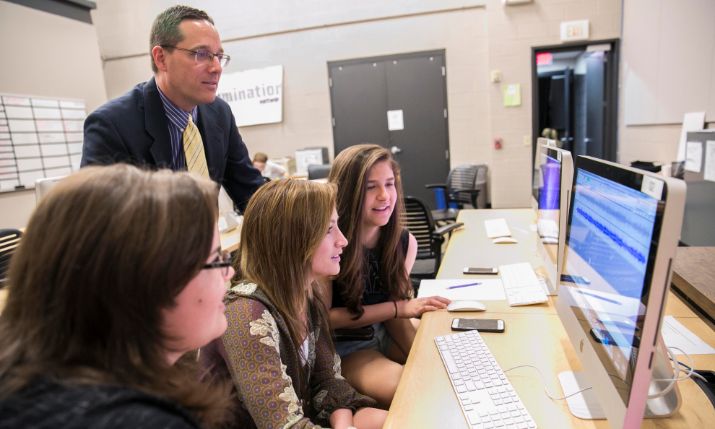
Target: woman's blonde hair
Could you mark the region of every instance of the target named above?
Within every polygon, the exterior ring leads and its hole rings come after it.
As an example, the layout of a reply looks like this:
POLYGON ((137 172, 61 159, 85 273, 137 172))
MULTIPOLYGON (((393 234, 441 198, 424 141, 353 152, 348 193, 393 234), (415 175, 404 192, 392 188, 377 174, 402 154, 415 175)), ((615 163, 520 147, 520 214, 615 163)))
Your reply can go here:
POLYGON ((11 395, 39 376, 71 383, 123 385, 173 400, 192 411, 207 424, 224 416, 226 389, 202 385, 191 361, 185 358, 171 367, 166 357, 166 337, 162 330, 162 310, 175 305, 175 298, 201 269, 210 253, 217 219, 217 185, 211 181, 185 173, 143 171, 129 165, 116 165, 108 167, 88 167, 62 180, 39 204, 31 218, 18 250, 13 256, 9 270, 7 303, 0 319, 0 396, 11 395))
POLYGON ((244 214, 239 252, 236 280, 244 280, 256 283, 270 300, 286 322, 294 345, 300 350, 301 337, 298 311, 305 311, 309 300, 319 288, 307 284, 313 254, 328 231, 331 216, 335 205, 336 191, 334 185, 294 179, 286 179, 265 183, 252 197, 244 214))
POLYGON ((338 185, 337 211, 339 218, 339 227, 348 240, 348 245, 343 252, 340 272, 336 279, 338 286, 337 292, 341 295, 349 311, 354 314, 356 319, 363 315, 362 298, 366 280, 366 258, 365 249, 360 241, 363 226, 362 219, 363 207, 370 170, 379 162, 388 162, 393 172, 395 180, 394 184, 398 200, 393 202, 394 208, 392 214, 387 224, 381 228, 377 246, 380 250, 380 277, 393 299, 405 298, 411 294, 411 286, 404 266, 406 254, 400 243, 403 226, 401 217, 404 210, 403 190, 399 166, 387 149, 374 144, 361 144, 348 147, 339 154, 335 159, 329 175, 328 182, 338 185))

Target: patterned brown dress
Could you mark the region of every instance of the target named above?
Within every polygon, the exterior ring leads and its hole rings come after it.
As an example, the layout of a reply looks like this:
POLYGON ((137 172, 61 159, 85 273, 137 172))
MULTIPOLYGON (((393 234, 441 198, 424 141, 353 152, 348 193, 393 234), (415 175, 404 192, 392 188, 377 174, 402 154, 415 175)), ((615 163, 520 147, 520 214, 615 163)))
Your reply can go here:
POLYGON ((226 297, 228 328, 225 334, 201 350, 201 362, 214 376, 231 378, 235 389, 236 400, 235 420, 231 426, 245 428, 308 428, 329 427, 329 415, 338 408, 347 408, 353 411, 363 407, 376 406, 374 400, 355 391, 341 375, 340 359, 333 349, 330 337, 322 334, 321 322, 311 302, 309 313, 309 333, 301 351, 293 345, 286 325, 280 314, 256 285, 251 283, 239 283, 230 289, 226 297), (300 379, 307 380, 304 386, 300 386, 300 379))

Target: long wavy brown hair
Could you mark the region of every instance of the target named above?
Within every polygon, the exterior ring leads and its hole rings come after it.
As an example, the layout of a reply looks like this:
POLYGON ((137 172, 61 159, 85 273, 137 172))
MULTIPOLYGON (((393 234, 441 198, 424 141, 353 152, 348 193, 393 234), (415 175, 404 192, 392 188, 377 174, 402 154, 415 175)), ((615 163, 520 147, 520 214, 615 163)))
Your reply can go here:
POLYGON ((328 181, 338 186, 337 210, 339 217, 339 227, 348 240, 348 246, 344 249, 341 261, 341 270, 335 281, 338 286, 336 291, 341 295, 349 311, 355 315, 354 319, 360 318, 364 312, 361 304, 366 280, 366 250, 360 241, 363 227, 361 218, 369 173, 374 164, 384 161, 389 162, 395 177, 395 187, 397 194, 397 201, 393 202, 394 209, 388 223, 381 228, 377 246, 381 251, 380 270, 379 274, 383 284, 394 299, 401 299, 409 296, 411 288, 405 268, 405 252, 400 244, 400 238, 403 228, 401 217, 404 207, 402 184, 399 166, 387 149, 373 144, 361 144, 346 148, 335 159, 329 175, 328 181))
MULTIPOLYGON (((258 189, 249 202, 245 212, 241 233, 241 240, 234 282, 247 281, 255 283, 266 295, 285 321, 295 350, 301 350, 302 334, 305 330, 300 321, 300 312, 317 311, 323 335, 329 335, 326 309, 322 300, 313 297, 321 291, 313 282, 307 283, 313 255, 328 231, 330 220, 336 201, 336 191, 334 185, 294 179, 285 179, 266 183, 258 189)), ((298 391, 307 386, 306 379, 295 381, 298 391)))
POLYGON ((0 398, 9 396, 41 377, 72 384, 111 384, 125 386, 174 401, 191 411, 206 425, 212 425, 226 418, 229 387, 200 382, 195 362, 185 356, 172 366, 167 360, 165 344, 168 339, 162 331, 162 310, 175 305, 175 298, 201 269, 210 253, 217 217, 217 188, 214 182, 185 173, 143 171, 127 165, 115 165, 110 167, 89 167, 62 180, 39 204, 31 218, 18 250, 13 256, 9 270, 7 304, 0 318, 0 398))

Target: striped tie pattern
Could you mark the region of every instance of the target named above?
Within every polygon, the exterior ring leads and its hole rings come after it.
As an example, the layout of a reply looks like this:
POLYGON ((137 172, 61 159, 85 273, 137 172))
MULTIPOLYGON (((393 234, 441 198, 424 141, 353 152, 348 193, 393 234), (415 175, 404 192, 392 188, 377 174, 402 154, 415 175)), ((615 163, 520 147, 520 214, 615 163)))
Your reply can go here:
POLYGON ((208 178, 209 176, 205 154, 202 139, 198 129, 194 123, 191 114, 190 116, 182 137, 187 168, 189 172, 196 173, 208 178))

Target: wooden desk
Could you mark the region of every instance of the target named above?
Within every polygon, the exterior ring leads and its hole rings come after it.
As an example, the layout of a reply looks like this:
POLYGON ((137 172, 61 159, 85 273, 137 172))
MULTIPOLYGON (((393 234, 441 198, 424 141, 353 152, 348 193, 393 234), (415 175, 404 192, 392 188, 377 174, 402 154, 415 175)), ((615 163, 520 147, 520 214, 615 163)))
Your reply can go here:
MULTIPOLYGON (((504 302, 488 301, 486 313, 459 313, 463 317, 500 318, 506 321, 506 332, 502 334, 484 333, 483 337, 503 369, 525 364, 539 366, 545 378, 541 380, 537 372, 530 368, 520 368, 507 372, 510 381, 540 428, 609 428, 605 420, 584 421, 572 416, 565 401, 552 401, 543 392, 544 385, 554 396, 562 395, 557 376, 560 371, 581 370, 581 365, 556 313, 552 299, 548 304, 524 307, 510 307, 504 302)), ((414 428, 468 428, 433 340, 435 336, 451 333, 450 324, 455 314, 442 310, 424 314, 384 427, 391 429, 414 428)), ((529 227, 533 217, 530 210, 462 210, 458 220, 465 223, 465 228, 455 233, 451 239, 438 278, 464 277, 461 273, 462 267, 472 265, 495 265, 528 260, 536 266, 538 255, 535 251, 536 237, 529 227), (505 217, 513 234, 520 242, 516 245, 493 245, 484 234, 483 219, 505 217)), ((687 380, 678 384, 683 399, 681 409, 672 418, 644 420, 643 428, 702 428, 711 426, 715 419, 715 411, 706 396, 694 382, 687 380)), ((715 347, 715 332, 699 318, 672 293, 666 311, 711 345, 715 347)), ((715 355, 694 355, 694 364, 697 369, 715 369, 715 355)))
POLYGON ((696 310, 704 313, 711 323, 715 320, 715 247, 678 247, 673 267, 672 284, 696 310))
POLYGON ((230 231, 222 233, 220 236, 221 248, 226 251, 233 252, 237 250, 239 246, 240 240, 240 236, 241 226, 239 226, 230 231))

